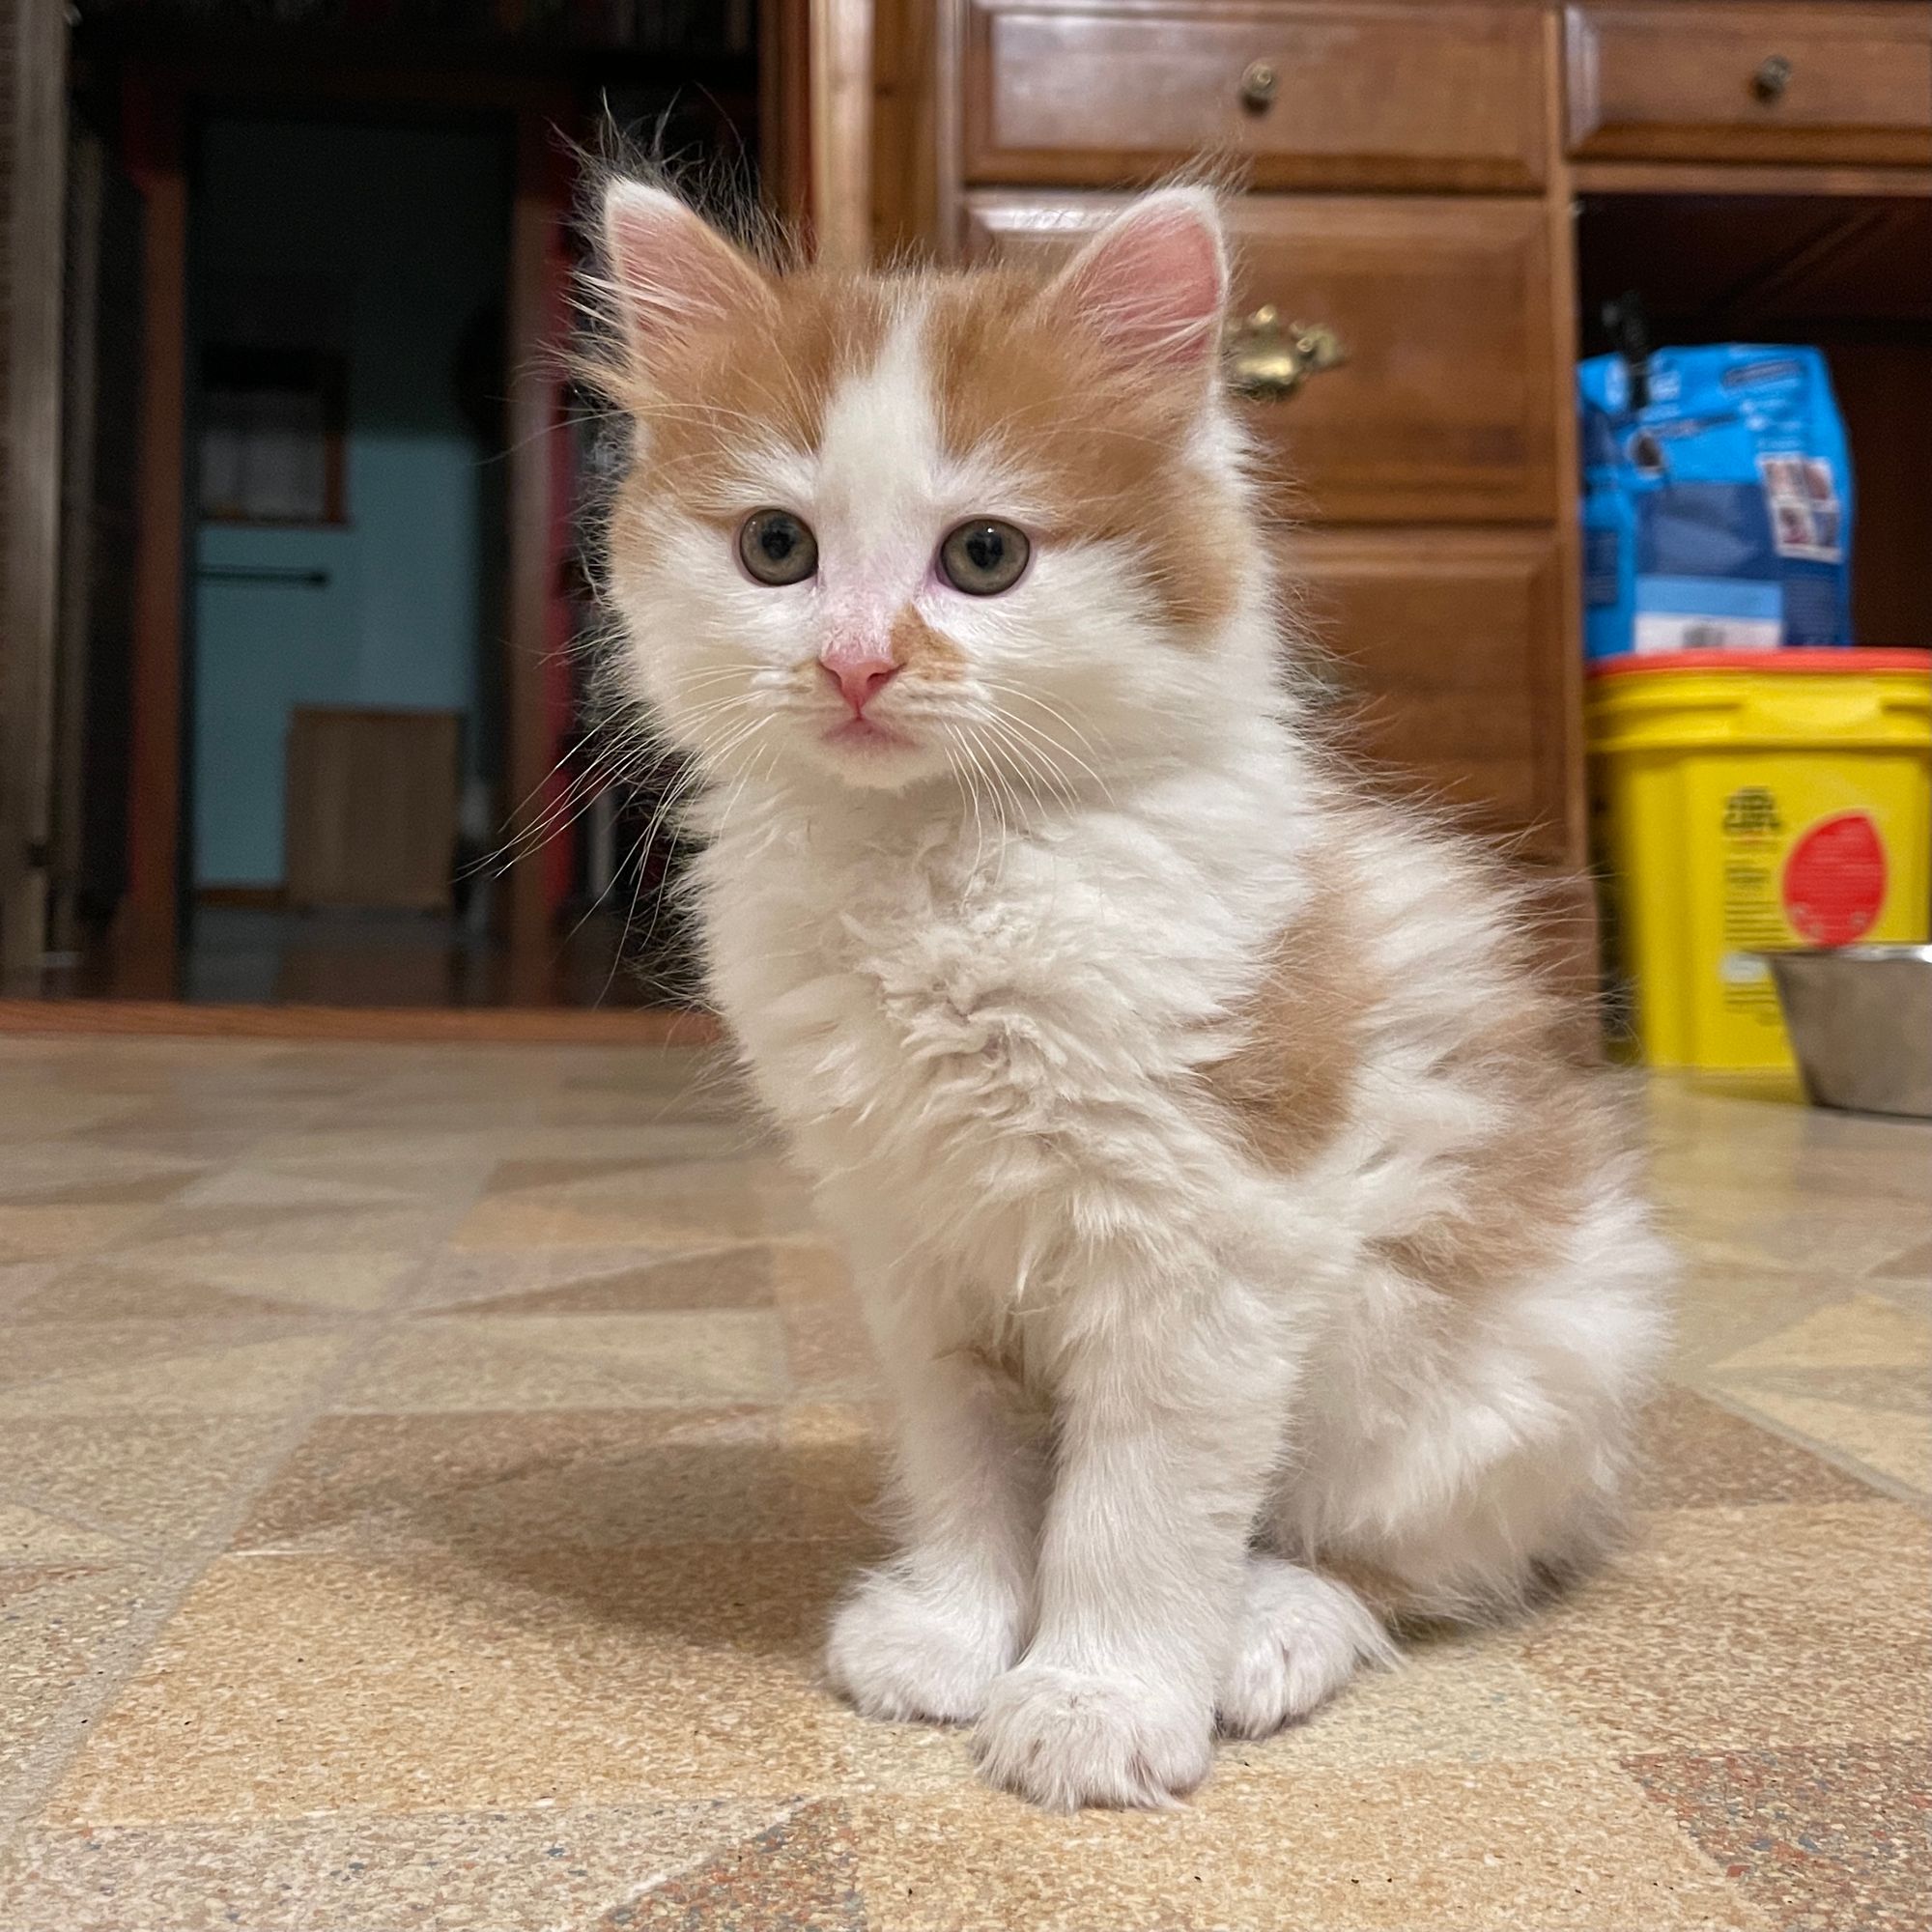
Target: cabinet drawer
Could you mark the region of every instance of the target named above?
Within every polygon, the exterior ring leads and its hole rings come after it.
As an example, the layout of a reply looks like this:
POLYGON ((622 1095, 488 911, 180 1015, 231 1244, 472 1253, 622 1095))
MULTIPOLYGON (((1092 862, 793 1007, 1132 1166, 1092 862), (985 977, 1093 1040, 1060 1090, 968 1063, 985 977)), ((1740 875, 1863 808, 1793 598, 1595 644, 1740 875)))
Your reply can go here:
MULTIPOLYGON (((1348 360, 1282 402, 1247 405, 1251 423, 1297 487, 1284 504, 1299 516, 1332 521, 1522 522, 1553 517, 1557 494, 1552 413, 1556 398, 1554 297, 1543 206, 1537 201, 1253 196, 1231 201, 1226 215, 1237 257, 1236 315, 1271 302, 1285 319, 1327 325, 1340 339, 1348 360)), ((1126 202, 1122 196, 979 195, 968 199, 966 251, 1051 263, 1126 202)))
POLYGON ((1584 156, 1910 164, 1932 161, 1932 7, 1918 5, 1723 4, 1580 5, 1567 9, 1567 125, 1571 151, 1584 156))
POLYGON ((1376 532, 1307 530, 1289 541, 1287 572, 1304 586, 1305 621, 1315 643, 1314 669, 1339 689, 1344 743, 1413 781, 1420 791, 1463 809, 1474 828, 1521 838, 1517 849, 1529 858, 1579 860, 1581 828, 1572 825, 1568 780, 1579 723, 1569 715, 1565 663, 1574 641, 1563 610, 1555 535, 1548 531, 1446 532, 1432 530, 1376 532))
POLYGON ((1137 4, 1127 0, 971 0, 967 16, 964 84, 965 177, 970 181, 1105 185, 1138 184, 1208 154, 1238 157, 1261 187, 1420 186, 1496 188, 1535 186, 1545 171, 1545 60, 1538 10, 1513 5, 1137 4))

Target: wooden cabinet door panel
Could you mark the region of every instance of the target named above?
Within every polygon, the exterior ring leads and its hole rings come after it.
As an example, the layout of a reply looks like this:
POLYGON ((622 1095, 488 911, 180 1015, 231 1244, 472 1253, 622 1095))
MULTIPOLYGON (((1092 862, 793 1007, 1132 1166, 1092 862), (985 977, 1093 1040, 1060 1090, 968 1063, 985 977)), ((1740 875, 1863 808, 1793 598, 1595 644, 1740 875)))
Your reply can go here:
POLYGON ((1580 156, 1646 158, 1877 163, 1932 163, 1932 7, 1917 5, 1721 4, 1577 5, 1566 10, 1569 147, 1580 156))
POLYGON ((965 177, 970 181, 1111 185, 1147 180, 1208 154, 1240 157, 1258 187, 1423 186, 1491 188, 1532 187, 1544 178, 1546 73, 1541 21, 1535 9, 1505 5, 1301 4, 1225 0, 1220 4, 1094 4, 1094 0, 971 0, 966 18, 964 91, 965 177))
POLYGON ((1398 781, 1457 808, 1474 829, 1519 837, 1525 856, 1576 862, 1581 858, 1568 784, 1579 726, 1571 710, 1562 656, 1572 640, 1562 609, 1556 540, 1549 531, 1307 531, 1291 538, 1285 557, 1288 577, 1300 584, 1309 672, 1338 693, 1343 742, 1391 769, 1398 781))
MULTIPOLYGON (((1238 258, 1235 314, 1273 302, 1284 318, 1329 325, 1341 338, 1348 359, 1284 401, 1246 405, 1254 427, 1293 489, 1283 499, 1299 515, 1339 522, 1532 522, 1556 513, 1553 289, 1543 204, 1532 200, 1250 196, 1232 201, 1227 216, 1238 258)), ((1126 202, 1124 197, 980 193, 968 199, 965 242, 969 259, 997 253, 1051 264, 1126 202)))

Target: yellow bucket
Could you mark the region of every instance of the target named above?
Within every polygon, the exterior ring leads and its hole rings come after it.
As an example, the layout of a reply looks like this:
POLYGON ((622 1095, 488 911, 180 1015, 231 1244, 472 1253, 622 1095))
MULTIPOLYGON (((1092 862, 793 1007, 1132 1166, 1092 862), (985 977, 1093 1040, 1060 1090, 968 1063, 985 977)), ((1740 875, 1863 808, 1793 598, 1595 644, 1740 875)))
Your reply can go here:
POLYGON ((1613 972, 1633 998, 1634 1044, 1652 1065, 1728 1069, 1789 1067, 1792 1063, 1772 980, 1756 952, 1785 948, 1926 940, 1932 912, 1932 650, 1792 649, 1762 653, 1681 652, 1610 659, 1592 666, 1588 716, 1600 859, 1606 865, 1605 932, 1613 972))

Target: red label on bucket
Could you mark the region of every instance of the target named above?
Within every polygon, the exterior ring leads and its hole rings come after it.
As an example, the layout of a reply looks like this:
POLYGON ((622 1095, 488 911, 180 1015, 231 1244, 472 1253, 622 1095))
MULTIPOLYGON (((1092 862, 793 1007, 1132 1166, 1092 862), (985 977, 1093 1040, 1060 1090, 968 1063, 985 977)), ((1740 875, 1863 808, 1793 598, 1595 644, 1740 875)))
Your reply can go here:
POLYGON ((1805 942, 1822 947, 1845 946, 1861 938, 1875 923, 1884 903, 1887 881, 1886 852, 1873 820, 1862 811, 1835 814, 1809 828, 1794 845, 1783 870, 1781 895, 1791 925, 1805 942))

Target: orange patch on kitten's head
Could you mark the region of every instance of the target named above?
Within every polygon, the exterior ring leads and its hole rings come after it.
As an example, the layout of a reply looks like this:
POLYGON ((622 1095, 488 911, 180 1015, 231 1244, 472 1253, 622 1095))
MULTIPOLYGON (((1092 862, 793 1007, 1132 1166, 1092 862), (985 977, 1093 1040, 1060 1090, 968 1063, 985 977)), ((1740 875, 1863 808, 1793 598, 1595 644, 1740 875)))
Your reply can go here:
POLYGON ((871 366, 886 335, 890 306, 887 289, 874 279, 805 271, 771 281, 769 305, 746 307, 641 352, 634 348, 627 363, 624 401, 648 435, 652 481, 699 517, 724 516, 712 494, 716 478, 732 470, 737 454, 761 440, 775 440, 806 453, 817 448, 830 401, 841 381, 871 366))
POLYGON ((1139 561, 1162 616, 1178 633, 1197 634, 1226 619, 1234 603, 1244 530, 1235 507, 1203 487, 1201 475, 1184 459, 1187 439, 1203 405, 1206 384, 1197 368, 1153 366, 1121 355, 1068 295, 1014 270, 982 270, 934 282, 925 331, 943 444, 955 457, 991 449, 1033 484, 1048 507, 1040 531, 1049 541, 1122 543, 1139 561))
POLYGON ((1046 542, 1115 544, 1124 552, 1169 632, 1185 639, 1210 634, 1233 611, 1249 540, 1239 506, 1208 487, 1186 451, 1210 387, 1226 271, 1207 197, 1184 191, 1151 198, 1110 226, 1053 279, 1000 267, 898 278, 767 270, 655 190, 617 184, 606 213, 611 293, 620 315, 616 353, 589 375, 637 419, 648 451, 621 494, 617 526, 640 529, 646 501, 663 493, 704 521, 732 523, 744 508, 718 491, 750 443, 773 440, 808 455, 818 449, 829 406, 840 384, 874 365, 895 313, 916 313, 943 451, 955 459, 988 455, 1043 507, 1036 530, 1046 542), (650 237, 625 236, 626 220, 650 224, 650 237), (667 298, 662 284, 679 276, 683 285, 667 298))

